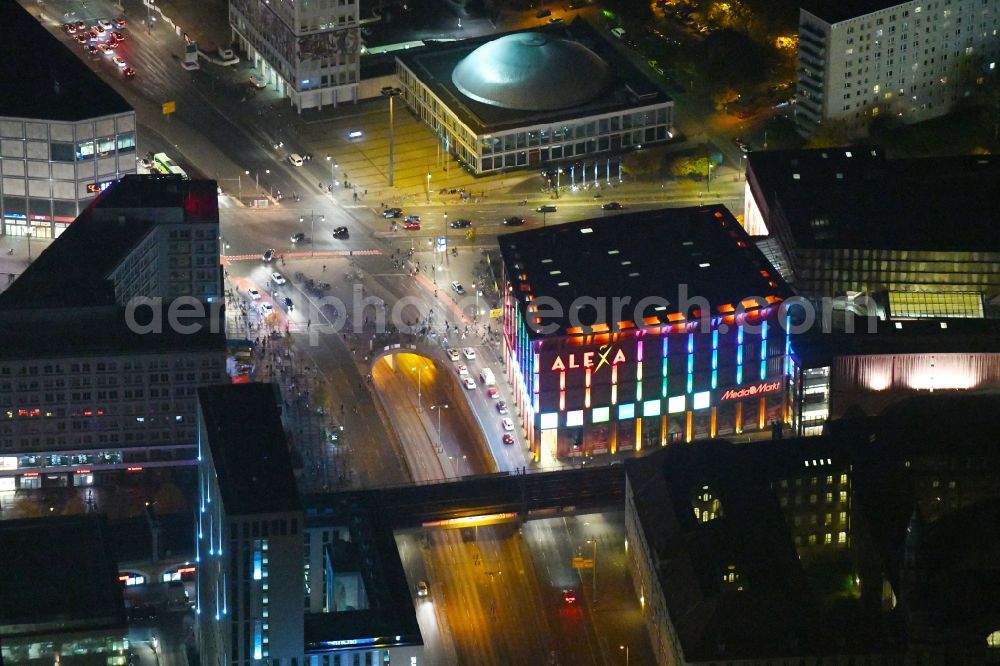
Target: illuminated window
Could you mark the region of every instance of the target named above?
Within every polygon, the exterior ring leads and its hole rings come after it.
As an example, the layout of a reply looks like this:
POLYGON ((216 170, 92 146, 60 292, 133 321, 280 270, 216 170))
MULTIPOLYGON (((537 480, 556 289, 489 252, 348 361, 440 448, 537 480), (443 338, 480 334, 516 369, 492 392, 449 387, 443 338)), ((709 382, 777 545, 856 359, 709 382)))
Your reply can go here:
POLYGON ((832 513, 826 513, 824 519, 824 525, 830 525, 832 524, 832 520, 833 518, 832 513))
POLYGON ((710 392, 705 391, 703 392, 695 393, 693 396, 693 409, 704 409, 710 407, 710 392))
POLYGON ((583 410, 575 410, 567 412, 567 420, 566 424, 568 427, 581 426, 583 425, 583 410))
POLYGON ((848 478, 847 474, 841 474, 840 477, 840 481, 839 481, 841 485, 847 484, 848 480, 848 478))
POLYGON ((833 543, 832 542, 832 534, 830 533, 825 533, 824 538, 824 544, 828 545, 833 543))
POLYGON ((846 531, 840 531, 838 534, 838 544, 846 544, 847 540, 847 535, 846 531))
POLYGON ((842 511, 843 512, 839 512, 839 524, 843 524, 847 522, 847 513, 842 511))
POLYGON ((839 501, 842 503, 847 502, 847 492, 845 491, 840 491, 839 496, 839 501))
POLYGON ((657 399, 651 400, 643 402, 643 417, 649 417, 657 416, 661 414, 660 400, 657 399))
POLYGON ((668 413, 672 414, 684 412, 686 408, 686 400, 684 394, 679 396, 675 396, 668 399, 668 413))
POLYGON ((592 414, 592 423, 603 423, 609 421, 610 417, 610 407, 601 407, 599 408, 594 408, 592 414))
POLYGON ((1000 648, 1000 630, 996 630, 991 633, 987 636, 987 646, 991 648, 1000 648))
POLYGON ((634 403, 628 403, 619 405, 618 412, 618 420, 625 420, 634 418, 635 414, 635 407, 634 403))
POLYGON ((558 413, 542 413, 540 421, 540 428, 545 430, 558 428, 558 413))
POLYGON ((809 535, 808 540, 809 545, 816 545, 817 541, 817 535, 813 534, 809 535))

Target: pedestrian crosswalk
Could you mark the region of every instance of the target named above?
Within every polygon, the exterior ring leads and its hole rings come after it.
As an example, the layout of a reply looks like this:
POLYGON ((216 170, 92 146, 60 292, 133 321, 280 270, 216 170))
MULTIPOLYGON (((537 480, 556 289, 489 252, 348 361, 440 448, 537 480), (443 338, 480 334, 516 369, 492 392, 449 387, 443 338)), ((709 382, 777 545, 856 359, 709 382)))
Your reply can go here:
MULTIPOLYGON (((359 250, 342 250, 307 252, 291 252, 280 255, 286 260, 290 259, 324 257, 372 256, 379 256, 383 254, 381 250, 377 249, 361 249, 359 250)), ((261 254, 246 254, 244 255, 225 255, 220 258, 226 262, 240 261, 261 260, 261 254)))

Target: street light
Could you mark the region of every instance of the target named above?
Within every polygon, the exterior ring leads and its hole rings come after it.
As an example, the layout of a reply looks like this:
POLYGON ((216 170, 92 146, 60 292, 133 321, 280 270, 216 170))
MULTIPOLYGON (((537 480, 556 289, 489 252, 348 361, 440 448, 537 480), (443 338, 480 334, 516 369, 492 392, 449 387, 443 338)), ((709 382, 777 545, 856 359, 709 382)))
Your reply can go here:
POLYGON ((431 174, 429 171, 426 175, 426 184, 425 188, 426 198, 426 202, 430 205, 430 188, 431 174))
POLYGON ((411 371, 416 372, 418 376, 418 411, 422 411, 422 370, 425 369, 425 366, 417 366, 411 368, 411 371))
POLYGON ((381 89, 381 94, 389 99, 389 145, 388 168, 388 187, 394 187, 394 111, 393 98, 399 95, 403 92, 400 88, 386 86, 381 89))
POLYGON ((445 246, 446 258, 446 263, 448 260, 447 256, 448 244, 448 216, 447 212, 443 212, 444 228, 445 246))
POLYGON ((331 169, 331 182, 330 184, 331 188, 339 183, 336 178, 336 171, 339 167, 339 164, 334 161, 332 156, 327 155, 326 160, 330 163, 331 169))
POLYGON ((597 538, 587 540, 587 544, 592 544, 593 550, 593 572, 592 579, 593 583, 592 596, 592 604, 596 604, 597 582, 597 538))
POLYGON ((436 404, 429 407, 433 411, 437 411, 437 429, 439 453, 443 451, 443 443, 441 435, 441 413, 443 409, 448 409, 450 404, 436 404))
POLYGON ((629 646, 625 645, 620 645, 620 650, 624 650, 625 654, 625 666, 629 666, 629 646))

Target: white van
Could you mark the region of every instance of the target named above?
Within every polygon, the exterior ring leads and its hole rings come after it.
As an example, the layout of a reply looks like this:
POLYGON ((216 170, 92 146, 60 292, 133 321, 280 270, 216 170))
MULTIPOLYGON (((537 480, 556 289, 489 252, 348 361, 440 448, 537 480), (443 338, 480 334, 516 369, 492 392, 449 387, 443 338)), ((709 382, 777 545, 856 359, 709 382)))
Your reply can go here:
POLYGON ((620 27, 616 27, 611 30, 612 35, 621 40, 625 33, 624 29, 620 27))
POLYGON ((489 368, 483 368, 480 374, 480 378, 484 386, 490 386, 495 385, 495 377, 493 371, 489 368))

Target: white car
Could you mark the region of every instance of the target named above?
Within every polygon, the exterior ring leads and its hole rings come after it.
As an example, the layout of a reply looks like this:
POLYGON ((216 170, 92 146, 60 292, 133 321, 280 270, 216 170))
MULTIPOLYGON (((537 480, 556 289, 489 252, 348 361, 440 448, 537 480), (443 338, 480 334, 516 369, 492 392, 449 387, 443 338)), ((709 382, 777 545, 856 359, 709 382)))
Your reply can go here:
POLYGON ((267 86, 267 82, 265 78, 261 75, 255 72, 250 75, 249 79, 251 86, 257 89, 262 89, 267 86))
POLYGON ((260 300, 261 296, 260 292, 254 288, 248 289, 248 293, 252 300, 260 300))
POLYGON ((278 285, 284 285, 287 281, 284 276, 277 272, 272 272, 271 277, 274 283, 278 285))
POLYGON ((513 421, 509 418, 504 418, 501 420, 501 424, 504 431, 514 431, 514 426, 513 421))
POLYGON ((111 58, 113 62, 118 68, 123 69, 127 67, 127 63, 119 56, 116 55, 111 58))
POLYGON ((265 317, 269 315, 273 312, 273 306, 269 303, 262 303, 260 307, 261 313, 265 317))
POLYGON ((470 347, 466 347, 468 348, 464 348, 462 353, 467 360, 474 360, 476 357, 476 353, 474 349, 470 347))
POLYGON ((465 376, 469 375, 467 366, 463 365, 460 365, 456 366, 457 371, 460 376, 465 376))
POLYGON ((474 390, 476 387, 476 381, 471 377, 467 376, 462 379, 463 386, 467 389, 474 390))
POLYGON ((114 26, 110 20, 106 19, 100 19, 97 21, 97 25, 106 30, 110 30, 114 28, 114 26))
POLYGON ((299 167, 303 166, 304 162, 303 158, 297 153, 293 153, 288 156, 288 161, 294 166, 299 167))
POLYGON ((456 362, 460 360, 460 355, 458 351, 452 348, 448 348, 446 351, 447 355, 451 361, 456 362))

